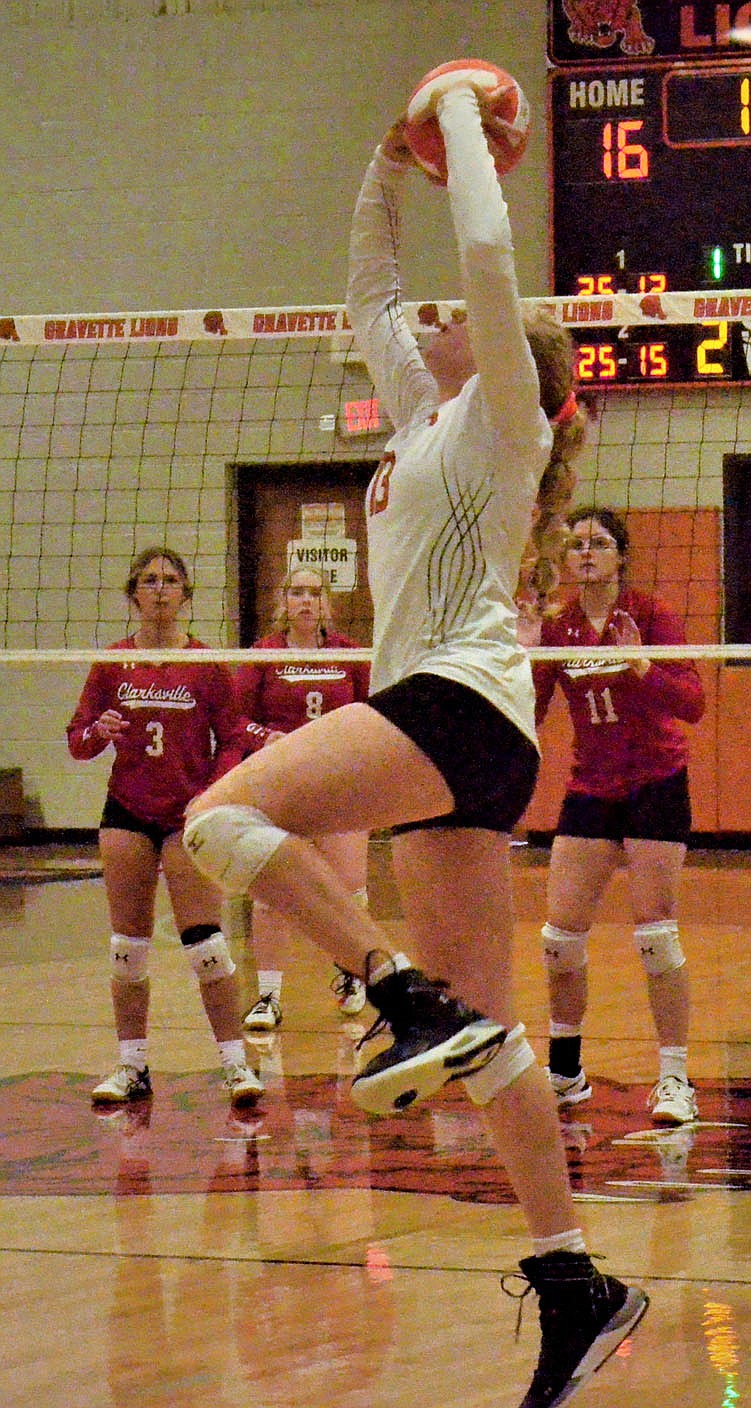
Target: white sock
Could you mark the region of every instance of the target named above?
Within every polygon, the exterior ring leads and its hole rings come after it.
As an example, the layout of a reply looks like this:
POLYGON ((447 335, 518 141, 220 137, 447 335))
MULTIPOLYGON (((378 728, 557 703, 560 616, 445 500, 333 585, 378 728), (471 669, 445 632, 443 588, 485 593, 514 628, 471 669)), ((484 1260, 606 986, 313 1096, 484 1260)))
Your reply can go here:
POLYGON ((147 1040, 143 1039, 120 1040, 118 1044, 121 1064, 132 1067, 139 1071, 143 1071, 147 1064, 147 1040))
POLYGON ((551 1020, 549 1024, 549 1035, 551 1039, 562 1038, 569 1038, 581 1036, 582 1032, 582 1024, 575 1025, 556 1022, 551 1020))
POLYGON ((586 1253, 586 1246, 581 1228, 575 1228, 544 1238, 533 1238, 533 1254, 538 1257, 557 1252, 586 1253))
POLYGON ((402 971, 413 966, 407 957, 402 953, 397 953, 378 967, 370 972, 369 979, 371 986, 389 976, 394 972, 402 971))
POLYGON ((661 1081, 668 1077, 675 1077, 688 1083, 687 1066, 687 1046, 661 1046, 659 1050, 659 1077, 661 1081))
POLYGON ((257 974, 258 982, 259 997, 265 997, 269 995, 279 1002, 281 995, 283 976, 282 971, 276 970, 259 970, 257 974))
POLYGON ((242 1038, 225 1041, 218 1041, 217 1043, 223 1068, 226 1070, 231 1066, 238 1065, 244 1065, 246 1060, 244 1043, 242 1038))

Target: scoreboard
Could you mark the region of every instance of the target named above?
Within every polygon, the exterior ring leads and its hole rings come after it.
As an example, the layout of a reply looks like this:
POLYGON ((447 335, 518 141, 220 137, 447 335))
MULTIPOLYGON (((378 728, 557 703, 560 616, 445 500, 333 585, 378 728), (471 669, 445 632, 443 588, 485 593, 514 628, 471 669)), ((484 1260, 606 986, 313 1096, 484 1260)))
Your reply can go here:
POLYGON ((687 72, 682 68, 560 70, 550 77, 550 109, 554 293, 562 295, 603 292, 615 286, 631 292, 714 288, 737 289, 751 286, 751 65, 687 72))
MULTIPOLYGON (((550 260, 552 292, 558 297, 607 296, 621 292, 655 297, 677 291, 707 291, 707 308, 726 306, 710 295, 751 289, 751 48, 729 53, 731 6, 621 5, 614 0, 576 5, 576 0, 550 0, 549 50, 554 63, 548 80, 551 234, 550 260), (629 15, 631 30, 617 28, 617 15, 629 15), (718 29, 717 11, 722 10, 724 28, 718 29)), ((747 299, 726 302, 731 314, 684 327, 667 323, 657 336, 652 328, 573 330, 580 349, 580 380, 596 385, 622 385, 751 382, 751 320, 746 313, 747 299)))

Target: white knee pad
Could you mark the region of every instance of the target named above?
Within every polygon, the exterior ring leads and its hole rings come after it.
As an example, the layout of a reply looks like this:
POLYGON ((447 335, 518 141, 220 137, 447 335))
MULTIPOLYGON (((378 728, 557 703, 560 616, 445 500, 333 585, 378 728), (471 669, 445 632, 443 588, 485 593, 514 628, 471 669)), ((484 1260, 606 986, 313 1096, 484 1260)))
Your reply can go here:
POLYGON ((519 1078, 536 1060, 534 1052, 526 1038, 526 1027, 520 1023, 509 1031, 503 1044, 486 1065, 463 1081, 468 1096, 474 1105, 481 1106, 488 1104, 500 1090, 509 1086, 519 1078))
POLYGON ((352 893, 352 897, 356 904, 363 910, 367 910, 369 901, 367 886, 364 886, 359 888, 352 893))
POLYGON ((231 896, 245 893, 289 833, 276 826, 259 810, 251 806, 227 805, 208 810, 187 823, 183 835, 183 843, 198 869, 231 896))
POLYGON ((148 974, 150 939, 146 937, 134 937, 114 933, 110 940, 110 973, 113 980, 118 982, 139 983, 146 981, 148 974))
POLYGON ((233 975, 236 970, 227 942, 222 933, 218 932, 198 943, 186 947, 185 951, 199 983, 208 984, 233 975))
POLYGON ((546 922, 542 928, 544 962, 547 969, 552 972, 564 973, 579 970, 587 966, 587 945, 590 931, 574 932, 562 930, 546 922))
POLYGON ((678 937, 678 925, 676 920, 664 920, 637 926, 634 931, 634 939, 646 972, 650 976, 659 976, 678 969, 687 962, 678 937))

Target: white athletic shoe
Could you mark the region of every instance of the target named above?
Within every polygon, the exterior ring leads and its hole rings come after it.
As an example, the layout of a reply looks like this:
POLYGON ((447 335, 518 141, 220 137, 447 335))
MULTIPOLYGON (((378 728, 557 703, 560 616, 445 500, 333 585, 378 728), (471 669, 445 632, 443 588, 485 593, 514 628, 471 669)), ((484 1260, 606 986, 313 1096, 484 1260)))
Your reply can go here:
POLYGON ((559 1110, 570 1107, 591 1099, 592 1091, 583 1068, 575 1077, 563 1076, 553 1072, 546 1066, 546 1071, 553 1089, 559 1110))
POLYGON ((133 1066, 123 1064, 98 1084, 91 1092, 92 1103, 119 1104, 150 1098, 153 1094, 148 1067, 140 1070, 133 1066))
POLYGON ((246 1031, 253 1032, 272 1032, 282 1023, 282 1013, 279 1001, 272 994, 268 993, 260 996, 258 1000, 243 1018, 243 1026, 246 1031))
POLYGON ((341 968, 337 968, 337 973, 330 985, 340 1012, 346 1016, 355 1016, 361 1013, 366 1003, 366 991, 364 982, 353 974, 341 968))
POLYGON ((225 1075, 224 1084, 230 1095, 230 1102, 233 1107, 238 1107, 249 1104, 254 1104, 258 1097, 264 1090, 264 1086, 253 1070, 244 1063, 236 1063, 225 1068, 225 1075))
POLYGON ((650 1109, 653 1122, 657 1124, 677 1126, 689 1123, 698 1118, 698 1106, 694 1089, 689 1082, 675 1076, 667 1076, 655 1085, 648 1098, 647 1104, 650 1109))

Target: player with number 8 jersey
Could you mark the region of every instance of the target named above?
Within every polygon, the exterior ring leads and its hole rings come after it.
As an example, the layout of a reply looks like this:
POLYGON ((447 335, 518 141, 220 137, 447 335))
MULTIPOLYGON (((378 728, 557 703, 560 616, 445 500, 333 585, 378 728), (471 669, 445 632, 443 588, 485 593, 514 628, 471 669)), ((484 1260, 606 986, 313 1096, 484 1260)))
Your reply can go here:
MULTIPOLYGON (((356 641, 334 630, 330 584, 326 575, 315 568, 300 567, 289 570, 277 590, 274 614, 275 631, 255 642, 257 648, 290 649, 290 661, 282 664, 250 664, 239 667, 236 678, 238 697, 245 720, 245 755, 254 753, 312 720, 347 704, 368 701, 370 668, 368 663, 326 659, 326 651, 359 648, 356 641), (304 661, 294 658, 294 650, 321 650, 321 661, 304 661)), ((293 956, 283 939, 280 919, 255 902, 253 917, 253 940, 258 976, 258 999, 244 1016, 244 1028, 250 1033, 269 1033, 282 1023, 281 993, 284 969, 293 956)), ((316 844, 361 905, 367 905, 367 833, 344 833, 316 838, 316 844)), ((346 1017, 359 1015, 366 1003, 364 984, 354 975, 337 967, 331 985, 339 1011, 346 1017)))

